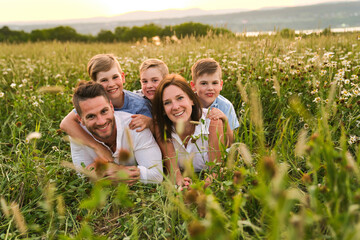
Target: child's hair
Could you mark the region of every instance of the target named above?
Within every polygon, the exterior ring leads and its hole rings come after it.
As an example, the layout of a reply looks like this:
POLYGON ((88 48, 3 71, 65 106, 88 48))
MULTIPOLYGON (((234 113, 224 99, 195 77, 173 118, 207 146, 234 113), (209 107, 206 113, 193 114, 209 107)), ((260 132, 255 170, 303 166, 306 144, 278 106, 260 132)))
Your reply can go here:
POLYGON ((221 68, 218 62, 211 58, 206 58, 198 60, 194 65, 193 65, 191 69, 193 83, 194 82, 198 79, 197 78, 204 74, 214 74, 218 69, 219 71, 220 78, 221 80, 222 76, 221 68))
POLYGON ((113 54, 98 54, 91 58, 87 66, 87 71, 89 75, 93 81, 96 81, 96 77, 97 73, 105 71, 109 71, 114 65, 115 64, 120 72, 122 72, 119 62, 113 54))
POLYGON ((79 102, 84 101, 88 99, 94 98, 99 96, 103 96, 109 103, 110 101, 108 95, 107 95, 105 90, 101 84, 91 81, 85 81, 83 80, 78 83, 76 88, 74 91, 73 100, 72 98, 73 104, 79 116, 81 116, 82 113, 79 102))
POLYGON ((159 128, 160 132, 160 137, 164 142, 165 138, 165 132, 167 137, 167 138, 171 138, 171 134, 173 131, 173 123, 168 117, 165 112, 163 101, 163 94, 165 89, 170 86, 173 85, 178 87, 187 94, 189 98, 193 101, 194 105, 192 106, 191 121, 198 121, 201 117, 202 113, 202 109, 199 101, 196 94, 192 90, 190 86, 185 79, 181 76, 177 74, 170 74, 165 77, 160 83, 156 90, 156 92, 153 103, 153 116, 159 128))
POLYGON ((169 74, 169 71, 167 65, 162 61, 158 59, 147 59, 141 64, 139 70, 141 75, 144 71, 150 68, 155 68, 159 70, 163 78, 165 78, 165 76, 169 74))

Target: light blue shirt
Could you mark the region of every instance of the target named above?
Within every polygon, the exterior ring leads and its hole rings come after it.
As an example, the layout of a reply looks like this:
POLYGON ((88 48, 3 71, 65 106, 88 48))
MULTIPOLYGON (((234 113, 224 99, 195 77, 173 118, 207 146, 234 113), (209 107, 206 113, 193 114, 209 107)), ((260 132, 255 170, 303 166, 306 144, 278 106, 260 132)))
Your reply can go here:
POLYGON ((221 95, 219 95, 211 105, 209 108, 213 108, 214 107, 219 109, 227 116, 230 127, 233 130, 239 127, 240 126, 236 113, 232 104, 230 101, 221 95))
POLYGON ((151 106, 149 102, 149 101, 142 97, 137 94, 127 90, 123 90, 124 94, 124 103, 122 107, 123 108, 116 108, 113 110, 118 111, 122 111, 127 112, 133 114, 141 114, 152 118, 151 110, 151 106))

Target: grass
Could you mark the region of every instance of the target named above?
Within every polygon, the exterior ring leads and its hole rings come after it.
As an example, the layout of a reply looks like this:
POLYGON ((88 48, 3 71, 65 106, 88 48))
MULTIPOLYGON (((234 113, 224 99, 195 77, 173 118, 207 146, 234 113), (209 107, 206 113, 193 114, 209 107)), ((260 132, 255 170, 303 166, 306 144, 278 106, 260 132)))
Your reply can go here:
POLYGON ((0 44, 0 198, 0 239, 28 238, 33 239, 149 239, 335 239, 356 239, 360 233, 359 147, 360 135, 359 94, 360 58, 359 36, 354 33, 326 36, 310 36, 294 39, 282 38, 278 36, 263 36, 254 38, 218 37, 210 35, 200 39, 186 38, 179 43, 168 43, 159 45, 115 43, 111 44, 46 43, 0 44), (240 127, 235 134, 236 143, 229 152, 223 151, 223 164, 212 167, 219 176, 209 188, 203 189, 204 181, 196 177, 191 191, 179 192, 167 181, 160 185, 114 186, 104 180, 94 183, 80 177, 62 162, 71 162, 69 145, 64 134, 59 129, 60 120, 72 109, 71 96, 73 88, 79 79, 89 79, 86 73, 86 63, 94 54, 111 52, 118 56, 126 77, 125 88, 131 90, 140 88, 138 69, 141 62, 148 58, 160 58, 167 63, 171 72, 180 73, 190 81, 190 67, 198 58, 213 57, 222 65, 224 85, 221 94, 231 101, 239 115, 240 127), (41 137, 30 138, 32 132, 41 132, 41 137), (47 86, 60 86, 60 89, 46 89, 47 86))

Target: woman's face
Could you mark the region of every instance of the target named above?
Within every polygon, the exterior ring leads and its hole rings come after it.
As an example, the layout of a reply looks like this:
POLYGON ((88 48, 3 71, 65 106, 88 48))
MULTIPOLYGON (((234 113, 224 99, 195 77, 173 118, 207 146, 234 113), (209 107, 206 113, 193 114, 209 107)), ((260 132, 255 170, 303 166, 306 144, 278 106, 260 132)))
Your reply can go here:
POLYGON ((162 100, 165 112, 169 119, 175 124, 179 122, 186 122, 191 120, 192 108, 194 104, 193 102, 185 92, 180 88, 174 85, 170 85, 164 89, 163 96, 162 100))

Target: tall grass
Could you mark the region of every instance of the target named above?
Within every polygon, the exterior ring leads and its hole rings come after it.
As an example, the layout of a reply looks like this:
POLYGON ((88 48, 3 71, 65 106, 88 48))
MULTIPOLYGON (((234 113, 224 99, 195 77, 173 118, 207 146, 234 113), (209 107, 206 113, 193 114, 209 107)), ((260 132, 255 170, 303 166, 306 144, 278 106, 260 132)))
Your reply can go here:
POLYGON ((179 43, 168 43, 157 46, 149 44, 104 44, 52 43, 0 44, 0 208, 0 239, 30 238, 35 239, 79 239, 83 238, 138 239, 309 239, 357 239, 360 232, 359 148, 360 134, 360 91, 359 87, 360 63, 360 43, 356 33, 330 36, 311 36, 300 39, 284 39, 278 36, 244 38, 207 36, 199 39, 185 38, 179 43), (198 58, 213 57, 222 65, 224 85, 221 93, 232 102, 239 116, 240 127, 235 133, 236 142, 228 152, 224 151, 223 164, 212 167, 218 176, 207 189, 202 179, 195 178, 191 190, 179 191, 166 179, 162 185, 113 185, 105 180, 93 182, 79 176, 62 162, 71 162, 69 145, 59 127, 60 120, 72 109, 71 96, 73 88, 79 79, 89 79, 86 73, 86 63, 94 54, 110 52, 116 54, 126 75, 125 88, 131 90, 140 88, 138 68, 141 62, 148 58, 160 58, 167 63, 171 72, 180 73, 190 81, 190 67, 198 58), (45 88, 56 85, 62 88, 45 88))

